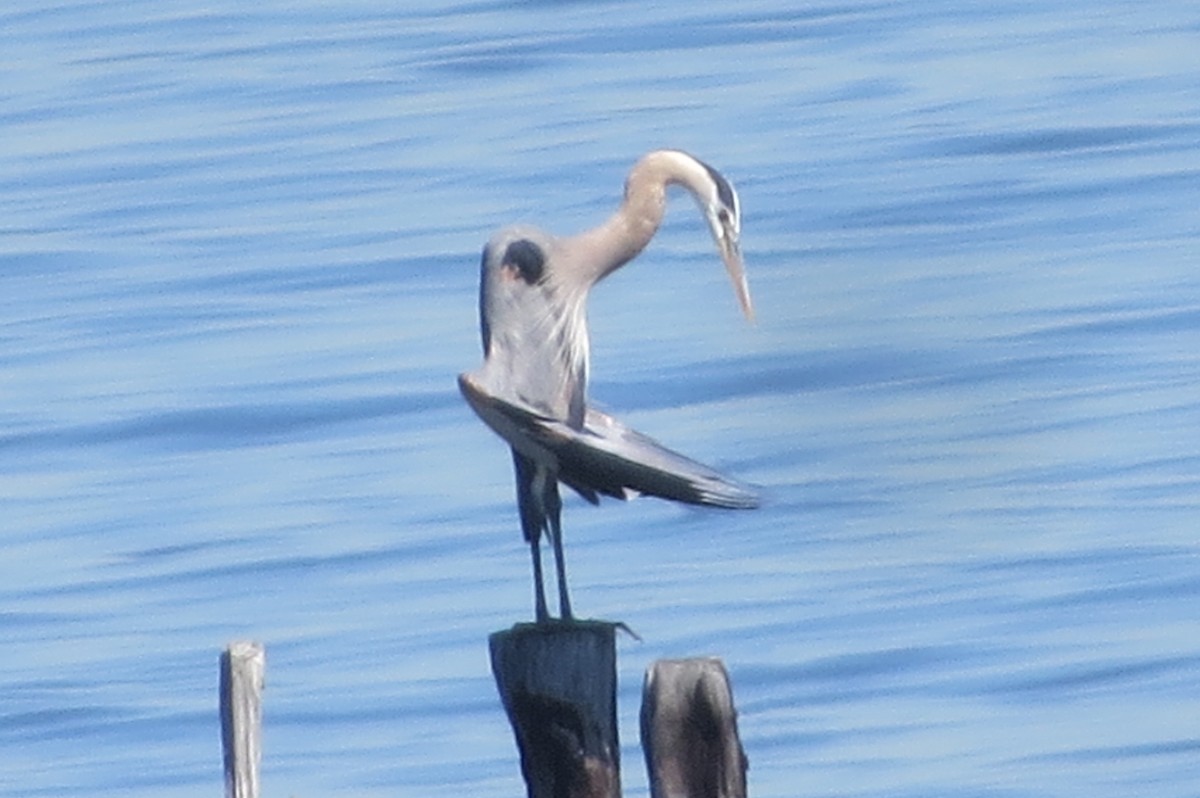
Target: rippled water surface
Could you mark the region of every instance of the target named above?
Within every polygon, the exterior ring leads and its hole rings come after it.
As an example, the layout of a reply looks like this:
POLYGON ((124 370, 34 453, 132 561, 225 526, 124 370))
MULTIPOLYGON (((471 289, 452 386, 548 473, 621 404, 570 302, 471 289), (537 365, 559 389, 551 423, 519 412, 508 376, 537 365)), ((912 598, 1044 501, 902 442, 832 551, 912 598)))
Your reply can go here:
POLYGON ((655 657, 720 654, 732 672, 754 796, 1195 796, 1200 775, 1200 122, 1199 11, 1190 3, 1013 4, 561 3, 128 3, 7 3, 0 19, 0 490, 4 511, 0 553, 0 795, 202 796, 221 790, 216 704, 217 653, 231 638, 254 637, 268 646, 265 795, 521 795, 515 750, 488 672, 485 635, 531 614, 527 555, 517 532, 509 455, 460 401, 453 377, 479 363, 475 293, 480 245, 495 226, 524 219, 563 233, 594 225, 612 209, 632 160, 654 146, 684 147, 717 166, 739 187, 757 325, 743 324, 698 215, 681 196, 651 249, 592 296, 593 396, 632 425, 764 489, 766 505, 755 513, 702 512, 653 501, 566 506, 568 556, 578 611, 629 623, 645 640, 620 642, 626 794, 645 795, 635 723, 641 672, 655 657))

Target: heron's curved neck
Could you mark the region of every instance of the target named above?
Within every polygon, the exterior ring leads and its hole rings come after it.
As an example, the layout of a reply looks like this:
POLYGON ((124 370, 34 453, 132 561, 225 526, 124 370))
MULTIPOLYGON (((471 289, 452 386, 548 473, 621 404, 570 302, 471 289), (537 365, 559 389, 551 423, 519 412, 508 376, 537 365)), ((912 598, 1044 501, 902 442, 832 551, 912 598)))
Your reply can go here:
POLYGON ((694 173, 699 166, 690 157, 676 151, 660 150, 649 153, 637 162, 627 177, 623 202, 609 219, 599 226, 575 237, 577 245, 574 251, 587 253, 587 263, 579 263, 580 269, 586 269, 593 283, 619 268, 634 258, 646 247, 661 225, 665 213, 667 185, 680 184, 699 197, 700 176, 694 173))

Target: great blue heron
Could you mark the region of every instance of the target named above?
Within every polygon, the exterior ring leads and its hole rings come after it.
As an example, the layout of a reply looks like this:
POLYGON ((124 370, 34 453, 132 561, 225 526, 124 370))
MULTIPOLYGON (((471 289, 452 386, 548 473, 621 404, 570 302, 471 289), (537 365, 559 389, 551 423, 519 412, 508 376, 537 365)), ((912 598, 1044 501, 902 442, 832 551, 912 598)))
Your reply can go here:
POLYGON ((479 305, 484 358, 482 368, 459 376, 459 389, 480 418, 512 447, 521 527, 532 553, 536 620, 548 621, 540 554, 540 537, 545 532, 554 547, 561 619, 572 618, 564 565, 558 482, 563 482, 593 504, 603 495, 627 499, 642 493, 687 503, 729 508, 753 508, 758 504, 755 493, 705 466, 672 451, 587 404, 589 357, 586 302, 591 286, 638 255, 656 233, 664 216, 668 185, 681 185, 695 197, 708 223, 744 314, 752 320, 753 311, 739 246, 740 222, 738 197, 730 183, 714 169, 680 150, 659 150, 648 153, 635 164, 626 181, 623 203, 603 225, 565 239, 522 225, 497 232, 483 249, 479 305))

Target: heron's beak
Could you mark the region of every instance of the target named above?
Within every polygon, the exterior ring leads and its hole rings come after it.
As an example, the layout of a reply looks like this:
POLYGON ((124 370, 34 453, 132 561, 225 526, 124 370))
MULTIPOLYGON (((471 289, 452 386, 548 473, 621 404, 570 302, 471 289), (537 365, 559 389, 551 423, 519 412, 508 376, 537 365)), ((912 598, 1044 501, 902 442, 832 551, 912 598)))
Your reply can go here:
POLYGON ((755 316, 739 244, 736 240, 728 240, 719 244, 720 253, 732 282, 740 306, 747 320, 753 322, 755 316))
POLYGON ((727 213, 711 210, 706 214, 718 249, 731 280, 740 306, 747 320, 753 322, 755 316, 740 248, 738 222, 727 213))

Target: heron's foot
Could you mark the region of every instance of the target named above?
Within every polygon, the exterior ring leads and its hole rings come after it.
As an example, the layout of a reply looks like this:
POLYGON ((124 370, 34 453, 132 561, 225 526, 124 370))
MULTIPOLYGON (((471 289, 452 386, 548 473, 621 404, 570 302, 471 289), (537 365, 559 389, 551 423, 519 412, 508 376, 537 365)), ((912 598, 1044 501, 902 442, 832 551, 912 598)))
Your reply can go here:
POLYGON ((539 625, 573 624, 577 621, 572 614, 567 614, 557 617, 552 616, 544 609, 535 613, 535 623, 539 625))
POLYGON ((623 622, 612 622, 612 626, 617 630, 623 631, 635 640, 639 642, 643 642, 643 639, 626 624, 623 622))
POLYGON ((527 628, 539 628, 546 630, 553 628, 600 626, 607 627, 624 633, 638 642, 643 642, 643 638, 624 622, 618 622, 595 619, 580 619, 573 616, 561 617, 552 617, 548 615, 544 617, 539 617, 532 623, 517 623, 514 628, 522 627, 527 628))

